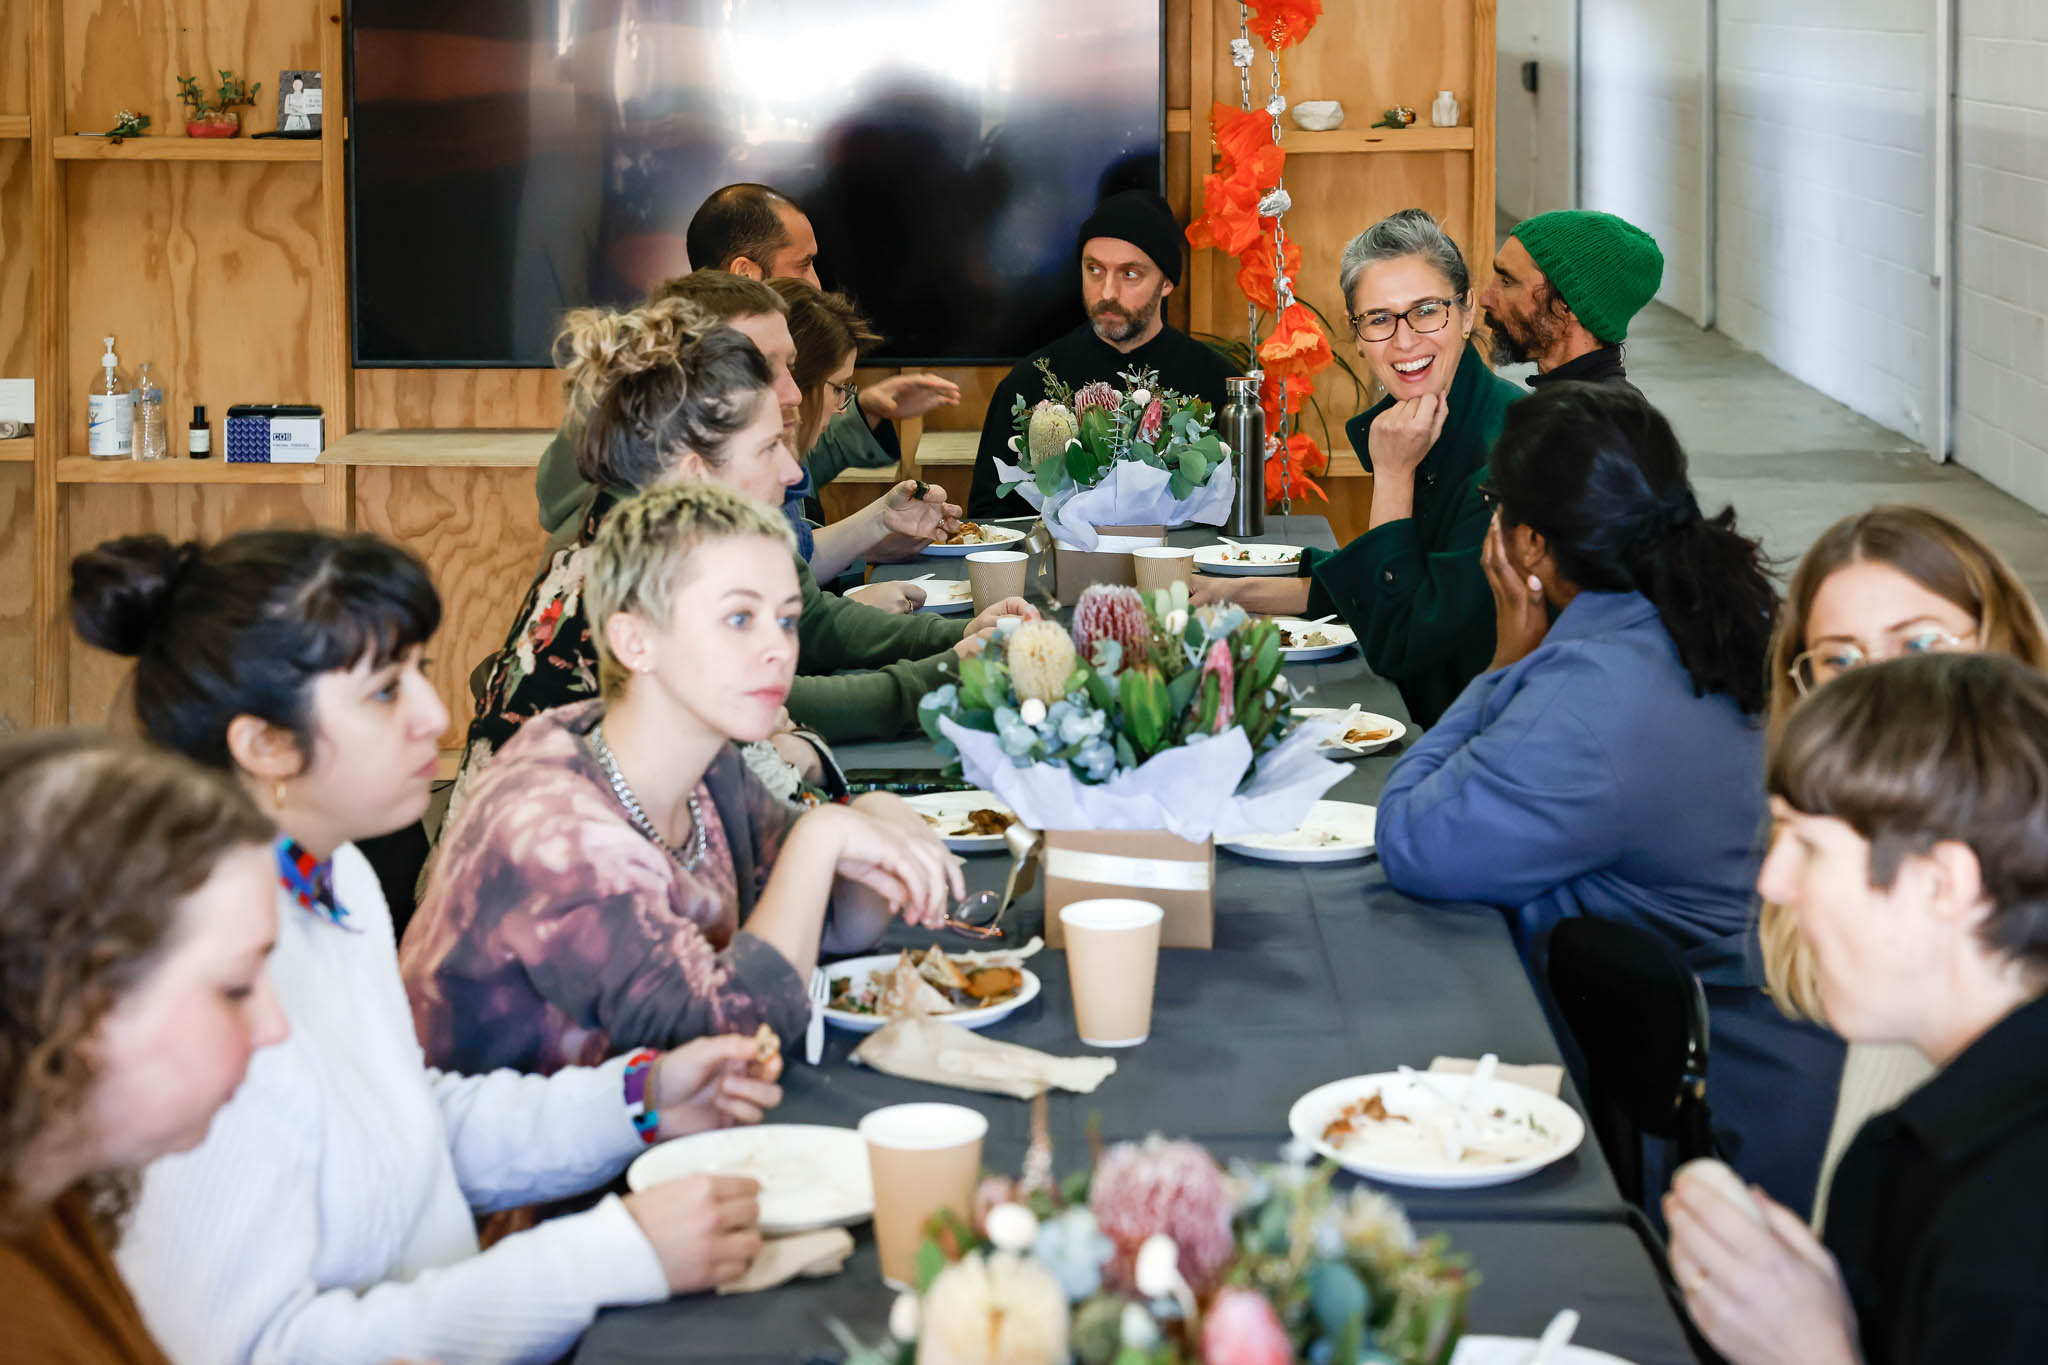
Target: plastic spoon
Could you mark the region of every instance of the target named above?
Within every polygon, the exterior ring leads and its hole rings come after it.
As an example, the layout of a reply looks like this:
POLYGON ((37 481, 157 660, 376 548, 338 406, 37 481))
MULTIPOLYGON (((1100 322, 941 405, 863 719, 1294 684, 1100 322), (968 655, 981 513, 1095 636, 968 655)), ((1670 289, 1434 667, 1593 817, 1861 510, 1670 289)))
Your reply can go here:
POLYGON ((1480 1102, 1491 1085, 1498 1063, 1498 1055, 1490 1052, 1480 1058, 1461 1097, 1446 1137, 1447 1160, 1453 1164, 1460 1160, 1466 1148, 1473 1140, 1473 1111, 1484 1112, 1480 1102))
POLYGON ((1559 1311, 1547 1326, 1532 1352, 1524 1361, 1524 1365, 1551 1365, 1569 1342, 1580 1322, 1580 1314, 1575 1310, 1567 1308, 1559 1311))

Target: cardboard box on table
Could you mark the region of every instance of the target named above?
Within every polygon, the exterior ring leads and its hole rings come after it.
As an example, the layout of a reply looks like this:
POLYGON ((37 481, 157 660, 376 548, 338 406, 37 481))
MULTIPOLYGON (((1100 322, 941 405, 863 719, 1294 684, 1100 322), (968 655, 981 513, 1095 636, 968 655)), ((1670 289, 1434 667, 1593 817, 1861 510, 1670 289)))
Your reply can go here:
POLYGON ((1105 898, 1135 899, 1159 904, 1165 912, 1160 936, 1162 948, 1209 948, 1213 946, 1215 858, 1213 841, 1191 842, 1162 831, 1100 830, 1047 830, 1042 832, 1045 916, 1044 936, 1049 947, 1064 948, 1064 932, 1057 911, 1074 901, 1105 898))
POLYGON ((1087 587, 1099 583, 1135 586, 1135 564, 1130 551, 1136 547, 1164 545, 1166 527, 1155 526, 1105 526, 1096 528, 1100 537, 1105 537, 1108 548, 1087 551, 1056 542, 1054 546, 1054 594, 1060 601, 1070 603, 1087 587))

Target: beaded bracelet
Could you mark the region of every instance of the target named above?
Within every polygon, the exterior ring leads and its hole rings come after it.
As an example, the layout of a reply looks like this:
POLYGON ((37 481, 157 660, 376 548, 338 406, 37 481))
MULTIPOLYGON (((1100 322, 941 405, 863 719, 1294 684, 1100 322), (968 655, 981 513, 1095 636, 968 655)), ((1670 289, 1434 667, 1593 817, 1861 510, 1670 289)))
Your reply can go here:
POLYGON ((643 1143, 650 1144, 656 1142, 659 1126, 659 1114, 652 1104, 652 1069, 659 1055, 655 1050, 642 1048, 629 1056, 623 1076, 624 1096, 629 1116, 643 1143))

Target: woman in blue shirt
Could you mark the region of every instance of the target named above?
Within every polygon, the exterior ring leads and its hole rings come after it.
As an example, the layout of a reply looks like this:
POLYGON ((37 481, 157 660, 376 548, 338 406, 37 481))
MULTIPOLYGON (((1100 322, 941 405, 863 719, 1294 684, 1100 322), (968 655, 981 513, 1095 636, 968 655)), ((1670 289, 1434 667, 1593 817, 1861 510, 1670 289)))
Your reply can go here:
POLYGON ((1525 954, 1557 920, 1580 913, 1630 921, 1672 942, 1706 985, 1712 1026, 1711 1102, 1738 1171, 1802 1213, 1814 1190, 1842 1057, 1839 1040, 1780 1016, 1764 995, 1749 932, 1766 815, 1762 770, 1767 651, 1778 604, 1756 543, 1736 531, 1733 509, 1703 517, 1688 481, 1685 456, 1666 420, 1635 392, 1568 382, 1550 386, 1511 408, 1489 464, 1486 494, 1498 505, 1483 556, 1496 601, 1496 654, 1485 671, 1395 767, 1381 799, 1377 843, 1389 882, 1416 897, 1483 901, 1507 908, 1525 954))

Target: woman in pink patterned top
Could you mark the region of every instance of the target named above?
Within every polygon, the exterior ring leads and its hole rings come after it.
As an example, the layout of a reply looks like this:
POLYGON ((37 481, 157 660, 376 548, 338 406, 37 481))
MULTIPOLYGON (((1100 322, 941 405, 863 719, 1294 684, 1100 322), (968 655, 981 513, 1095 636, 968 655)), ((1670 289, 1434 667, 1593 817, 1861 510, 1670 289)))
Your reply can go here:
POLYGON ((786 522, 773 510, 717 486, 697 483, 655 489, 616 508, 593 544, 585 594, 603 695, 531 718, 479 776, 443 841, 428 892, 407 933, 400 960, 422 1045, 433 1064, 466 1072, 506 1066, 545 1073, 620 1049, 769 1026, 786 1041, 800 1034, 808 1018, 806 983, 821 949, 858 952, 877 941, 892 913, 935 927, 962 888, 958 864, 917 814, 889 795, 799 813, 766 791, 732 747, 772 731, 794 674, 800 595, 786 522))

